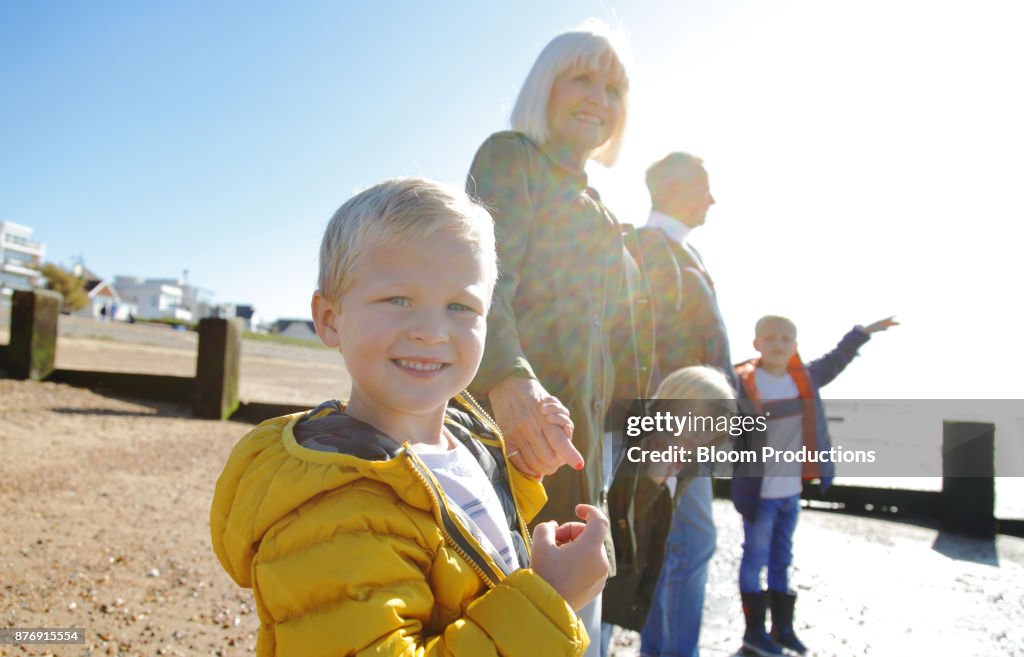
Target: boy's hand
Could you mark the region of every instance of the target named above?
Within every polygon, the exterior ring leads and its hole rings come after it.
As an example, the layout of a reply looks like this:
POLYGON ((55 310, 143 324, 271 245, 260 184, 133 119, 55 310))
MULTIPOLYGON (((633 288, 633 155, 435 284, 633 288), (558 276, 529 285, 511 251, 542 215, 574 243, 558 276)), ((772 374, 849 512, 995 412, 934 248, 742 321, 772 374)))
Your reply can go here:
POLYGON ((887 318, 879 320, 861 329, 869 335, 877 332, 884 331, 889 328, 894 326, 898 326, 899 322, 894 319, 894 315, 887 318))
POLYGON ((594 599, 603 590, 609 571, 609 565, 604 543, 609 527, 609 520, 599 509, 589 505, 581 504, 576 506, 576 513, 585 523, 571 522, 559 526, 553 521, 540 524, 533 530, 532 569, 547 582, 567 601, 574 611, 578 611, 594 599))
POLYGON ((574 425, 571 419, 569 411, 565 407, 557 398, 549 395, 541 405, 541 409, 548 423, 560 427, 571 441, 574 430, 574 425))
POLYGON ((536 379, 510 376, 493 387, 488 396, 495 419, 505 438, 510 459, 520 472, 537 477, 553 473, 560 467, 567 464, 577 469, 583 469, 583 458, 573 445, 571 440, 573 428, 568 412, 558 399, 550 395, 536 379))

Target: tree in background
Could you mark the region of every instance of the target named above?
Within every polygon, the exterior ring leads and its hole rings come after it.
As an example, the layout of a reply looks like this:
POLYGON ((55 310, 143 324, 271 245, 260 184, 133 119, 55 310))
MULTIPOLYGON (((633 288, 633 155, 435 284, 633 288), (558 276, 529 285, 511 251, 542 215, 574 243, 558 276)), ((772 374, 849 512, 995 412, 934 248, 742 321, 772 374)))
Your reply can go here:
POLYGON ((72 312, 84 307, 89 303, 88 295, 84 287, 84 281, 66 270, 53 263, 45 263, 40 271, 48 279, 47 288, 63 294, 63 309, 67 311, 72 312))

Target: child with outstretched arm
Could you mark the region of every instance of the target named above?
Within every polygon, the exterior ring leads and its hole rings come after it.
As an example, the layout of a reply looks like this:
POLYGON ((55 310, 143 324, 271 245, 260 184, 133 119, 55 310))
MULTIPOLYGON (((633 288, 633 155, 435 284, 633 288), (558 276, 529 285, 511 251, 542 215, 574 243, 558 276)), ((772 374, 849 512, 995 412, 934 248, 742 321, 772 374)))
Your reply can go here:
MULTIPOLYGON (((834 464, 826 460, 779 460, 765 462, 736 463, 731 487, 734 504, 743 517, 744 541, 739 580, 746 625, 743 641, 744 648, 758 655, 773 657, 785 654, 784 647, 803 655, 808 650, 793 630, 793 614, 796 597, 789 589, 788 570, 792 560, 792 542, 799 512, 799 503, 803 480, 819 479, 824 490, 834 478, 834 464), (770 606, 772 619, 772 634, 764 632, 765 611, 770 606), (768 590, 762 590, 761 573, 766 567, 768 590)), ((899 324, 891 317, 851 329, 832 352, 805 365, 797 354, 796 325, 784 316, 763 316, 756 324, 754 346, 761 356, 735 366, 740 386, 739 397, 766 419, 766 431, 746 434, 742 447, 762 454, 762 448, 769 447, 777 451, 827 451, 832 447, 819 389, 833 380, 857 356, 857 351, 872 335, 899 324)))

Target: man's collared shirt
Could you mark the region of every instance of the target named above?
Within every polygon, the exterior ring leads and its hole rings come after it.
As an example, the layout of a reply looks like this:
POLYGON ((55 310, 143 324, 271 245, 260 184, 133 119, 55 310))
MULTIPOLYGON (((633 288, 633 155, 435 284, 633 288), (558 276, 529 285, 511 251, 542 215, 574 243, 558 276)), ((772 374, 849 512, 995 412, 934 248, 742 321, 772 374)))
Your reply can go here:
POLYGON ((652 210, 649 215, 647 225, 654 228, 660 228, 670 238, 682 245, 685 243, 692 228, 681 221, 672 216, 658 211, 652 210))

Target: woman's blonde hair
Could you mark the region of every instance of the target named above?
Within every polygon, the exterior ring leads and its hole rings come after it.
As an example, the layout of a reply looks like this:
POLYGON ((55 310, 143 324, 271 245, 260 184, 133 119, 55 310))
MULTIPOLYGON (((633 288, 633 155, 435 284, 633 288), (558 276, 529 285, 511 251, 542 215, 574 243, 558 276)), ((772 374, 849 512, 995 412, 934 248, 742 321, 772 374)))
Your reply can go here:
POLYGON ((583 66, 592 70, 598 70, 609 61, 623 81, 621 118, 608 140, 588 154, 588 158, 610 167, 617 160, 622 144, 628 113, 628 91, 629 83, 624 60, 625 46, 623 36, 592 18, 579 28, 562 33, 550 41, 540 53, 521 88, 511 115, 511 128, 528 136, 539 145, 545 143, 549 137, 548 104, 554 81, 559 74, 572 66, 583 66))

